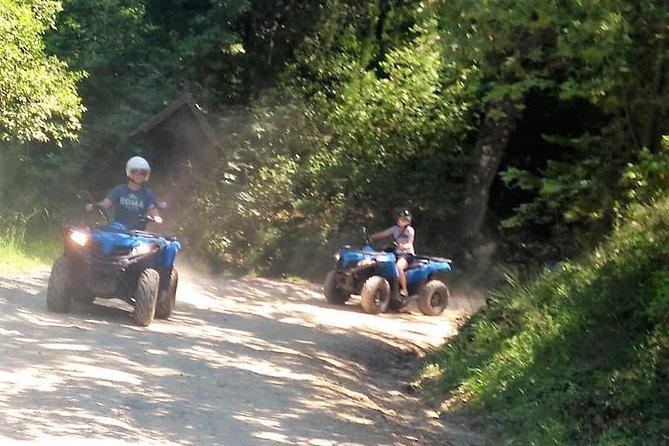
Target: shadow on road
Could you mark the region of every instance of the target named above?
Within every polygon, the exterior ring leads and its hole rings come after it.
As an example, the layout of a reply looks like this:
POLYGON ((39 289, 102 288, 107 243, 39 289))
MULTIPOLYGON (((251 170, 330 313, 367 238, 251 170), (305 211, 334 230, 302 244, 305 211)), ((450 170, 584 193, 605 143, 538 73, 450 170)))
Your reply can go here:
POLYGON ((413 377, 415 356, 453 334, 459 311, 432 319, 415 313, 365 315, 355 301, 341 308, 325 303, 318 286, 291 284, 266 280, 227 280, 182 276, 175 312, 169 321, 157 321, 145 329, 133 325, 129 305, 115 300, 97 300, 93 305, 76 305, 69 314, 48 313, 45 302, 46 273, 18 278, 0 280, 0 408, 0 442, 89 444, 116 441, 120 444, 265 445, 383 445, 434 444, 435 438, 447 438, 454 444, 476 444, 480 440, 442 422, 412 396, 402 392, 413 377))

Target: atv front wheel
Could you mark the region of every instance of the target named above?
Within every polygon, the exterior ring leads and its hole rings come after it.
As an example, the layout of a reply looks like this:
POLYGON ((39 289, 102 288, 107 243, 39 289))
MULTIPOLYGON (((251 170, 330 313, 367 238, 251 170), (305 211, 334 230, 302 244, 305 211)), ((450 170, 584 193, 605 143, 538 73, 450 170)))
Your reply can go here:
POLYGON ((387 280, 380 276, 371 276, 364 284, 361 293, 361 304, 365 312, 372 314, 378 314, 386 311, 390 300, 390 286, 387 280))
POLYGON ((82 294, 74 297, 74 301, 85 304, 92 304, 95 300, 95 296, 91 294, 82 294))
POLYGON ((72 300, 76 302, 87 304, 92 304, 95 300, 96 297, 84 284, 79 291, 73 293, 72 300))
POLYGON ((430 316, 436 316, 441 314, 447 306, 450 295, 448 288, 441 280, 430 280, 421 287, 417 303, 418 307, 423 314, 430 316))
POLYGON ((148 326, 153 320, 155 312, 160 280, 159 274, 155 269, 146 268, 140 275, 138 280, 136 292, 134 298, 134 311, 133 316, 136 324, 140 326, 148 326))
POLYGON ((336 271, 332 270, 327 275, 324 282, 324 292, 326 299, 327 303, 338 305, 342 305, 349 299, 351 295, 336 287, 336 271))
POLYGON ((71 305, 72 300, 71 295, 71 285, 70 272, 71 270, 70 259, 64 256, 59 256, 54 262, 49 279, 47 294, 47 307, 50 311, 63 313, 68 311, 71 305))
POLYGON ((157 300, 155 312, 155 317, 158 319, 168 319, 174 308, 176 300, 176 292, 178 284, 178 274, 176 269, 172 269, 169 278, 169 282, 165 288, 160 291, 157 300))

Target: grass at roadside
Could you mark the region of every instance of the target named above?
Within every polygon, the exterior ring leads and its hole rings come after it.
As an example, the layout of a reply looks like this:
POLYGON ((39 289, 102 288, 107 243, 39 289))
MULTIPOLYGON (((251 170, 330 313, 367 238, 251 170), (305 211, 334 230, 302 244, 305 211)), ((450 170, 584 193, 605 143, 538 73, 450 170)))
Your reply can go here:
POLYGON ((60 247, 54 244, 44 243, 19 244, 11 243, 4 243, 0 240, 0 272, 19 272, 37 269, 49 268, 53 260, 59 255, 60 247))
POLYGON ((520 281, 510 276, 509 285, 491 298, 488 307, 470 320, 455 339, 430 358, 425 365, 423 386, 447 402, 451 412, 468 414, 499 431, 505 445, 621 446, 626 445, 645 446, 669 444, 669 424, 666 420, 666 403, 669 399, 669 258, 669 200, 654 206, 639 208, 611 238, 587 258, 579 262, 564 264, 560 270, 547 273, 529 282, 520 281))

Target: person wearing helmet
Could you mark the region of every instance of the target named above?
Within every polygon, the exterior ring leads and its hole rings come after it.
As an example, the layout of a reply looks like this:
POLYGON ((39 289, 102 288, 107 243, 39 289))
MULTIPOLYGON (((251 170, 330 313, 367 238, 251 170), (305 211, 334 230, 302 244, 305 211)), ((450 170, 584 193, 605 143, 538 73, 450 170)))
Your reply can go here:
MULTIPOLYGON (((153 191, 145 187, 144 183, 150 178, 151 169, 147 160, 139 156, 134 156, 126 162, 126 171, 127 183, 119 185, 111 189, 105 198, 96 205, 105 209, 114 208, 114 220, 127 226, 136 225, 146 216, 150 216, 155 223, 163 223, 158 211, 159 204, 153 191)), ((95 205, 87 204, 85 209, 89 212, 93 210, 95 205)), ((141 224, 140 229, 145 229, 146 223, 141 224)))
POLYGON ((410 211, 406 209, 398 213, 396 224, 389 228, 371 235, 371 241, 392 237, 394 241, 397 266, 399 271, 400 295, 404 297, 408 296, 406 277, 405 272, 415 257, 414 238, 415 240, 415 230, 411 225, 412 217, 410 211))

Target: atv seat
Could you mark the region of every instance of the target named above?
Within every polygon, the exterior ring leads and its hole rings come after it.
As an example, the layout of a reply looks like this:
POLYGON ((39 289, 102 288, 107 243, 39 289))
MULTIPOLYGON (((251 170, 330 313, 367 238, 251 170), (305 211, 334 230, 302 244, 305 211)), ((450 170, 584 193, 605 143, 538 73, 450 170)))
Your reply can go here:
POLYGON ((409 269, 421 267, 432 262, 448 263, 452 263, 451 259, 421 255, 414 256, 413 262, 409 265, 409 269))
POLYGON ((417 268, 419 268, 429 263, 430 263, 430 259, 423 256, 415 256, 411 264, 409 265, 408 269, 417 268))

